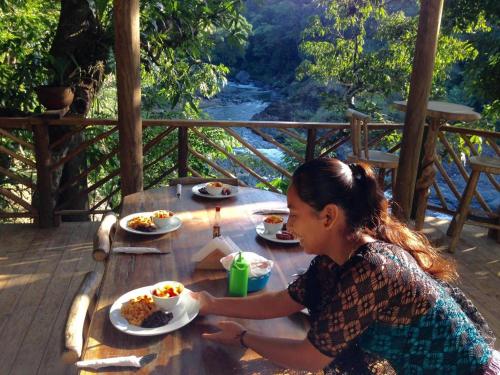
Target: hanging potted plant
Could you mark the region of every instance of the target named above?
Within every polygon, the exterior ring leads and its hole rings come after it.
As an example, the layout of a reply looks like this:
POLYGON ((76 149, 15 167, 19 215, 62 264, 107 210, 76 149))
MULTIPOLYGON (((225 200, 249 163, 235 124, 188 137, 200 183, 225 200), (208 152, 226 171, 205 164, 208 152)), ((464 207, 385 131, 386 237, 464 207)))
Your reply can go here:
POLYGON ((45 65, 49 83, 46 85, 38 86, 36 89, 37 96, 40 103, 48 110, 54 110, 63 109, 71 105, 74 98, 74 90, 72 82, 79 70, 79 68, 74 58, 62 57, 56 57, 49 55, 45 65))

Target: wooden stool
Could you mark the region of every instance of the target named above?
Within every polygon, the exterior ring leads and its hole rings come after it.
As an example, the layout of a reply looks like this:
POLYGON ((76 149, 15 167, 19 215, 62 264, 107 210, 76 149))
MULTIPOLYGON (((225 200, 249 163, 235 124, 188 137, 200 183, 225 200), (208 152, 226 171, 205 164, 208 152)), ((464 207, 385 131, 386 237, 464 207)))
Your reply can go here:
POLYGON ((399 160, 399 156, 391 153, 378 150, 369 149, 368 144, 368 139, 369 135, 368 128, 368 122, 370 121, 370 117, 360 112, 348 108, 346 116, 350 118, 351 138, 352 148, 353 152, 349 154, 346 158, 349 163, 356 163, 361 162, 369 165, 373 168, 377 168, 379 170, 378 177, 379 184, 382 190, 384 190, 384 179, 386 170, 390 170, 392 174, 392 189, 394 192, 397 171, 399 160), (364 134, 364 138, 362 143, 361 136, 362 131, 364 134))
MULTIPOLYGON (((470 157, 470 164, 472 171, 469 178, 464 192, 459 204, 457 212, 454 216, 447 231, 447 235, 452 237, 449 248, 449 252, 454 252, 455 248, 457 244, 464 224, 467 218, 470 203, 474 194, 481 172, 496 174, 500 174, 500 158, 492 157, 476 156, 478 157, 470 157)), ((486 226, 491 228, 500 229, 500 225, 483 223, 477 222, 476 224, 480 226, 486 226)))

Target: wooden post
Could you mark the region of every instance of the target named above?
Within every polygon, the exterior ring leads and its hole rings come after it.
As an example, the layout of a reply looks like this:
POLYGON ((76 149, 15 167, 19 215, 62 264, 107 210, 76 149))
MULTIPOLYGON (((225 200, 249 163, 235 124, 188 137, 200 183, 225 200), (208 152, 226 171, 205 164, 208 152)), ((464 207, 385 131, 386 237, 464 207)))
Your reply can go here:
POLYGON ((407 108, 404 127, 396 185, 394 193, 394 212, 401 220, 409 221, 419 163, 419 159, 429 96, 432 83, 432 79, 443 5, 443 0, 421 0, 417 38, 416 42, 407 108))
POLYGON ((120 152, 121 186, 122 197, 143 190, 143 161, 142 138, 141 101, 140 72, 140 46, 139 23, 139 0, 130 0, 126 1, 114 0, 115 40, 116 75, 117 85, 120 152))
POLYGON ((186 177, 188 172, 188 127, 179 127, 178 130, 178 177, 186 177))
POLYGON ((309 128, 307 131, 307 140, 305 156, 305 161, 309 161, 313 159, 314 159, 315 151, 315 146, 316 140, 317 130, 313 128, 309 128))
POLYGON ((34 125, 33 127, 35 150, 37 176, 36 189, 37 187, 36 201, 36 205, 38 212, 38 225, 42 228, 52 227, 56 225, 54 220, 55 196, 53 193, 51 181, 51 166, 52 160, 49 148, 50 142, 48 125, 45 123, 34 125))

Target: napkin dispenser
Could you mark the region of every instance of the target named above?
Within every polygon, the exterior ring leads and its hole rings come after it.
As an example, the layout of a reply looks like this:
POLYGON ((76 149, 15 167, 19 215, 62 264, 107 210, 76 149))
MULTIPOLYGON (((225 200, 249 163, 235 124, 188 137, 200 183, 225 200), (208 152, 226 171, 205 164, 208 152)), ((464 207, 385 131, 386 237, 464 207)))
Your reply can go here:
POLYGON ((220 259, 234 252, 240 251, 239 247, 227 236, 219 236, 221 237, 216 237, 211 240, 196 253, 192 256, 192 260, 196 265, 196 269, 204 269, 211 270, 224 269, 220 261, 220 259))

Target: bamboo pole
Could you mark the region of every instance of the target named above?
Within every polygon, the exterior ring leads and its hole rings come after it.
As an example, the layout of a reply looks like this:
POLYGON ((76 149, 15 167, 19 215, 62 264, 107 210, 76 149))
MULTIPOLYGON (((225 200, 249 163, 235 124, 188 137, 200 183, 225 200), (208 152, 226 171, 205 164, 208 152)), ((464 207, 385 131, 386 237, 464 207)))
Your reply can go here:
POLYGON ((428 100, 430 92, 442 12, 443 8, 443 0, 421 0, 417 37, 410 85, 410 89, 403 133, 402 144, 398 169, 398 176, 394 193, 394 212, 402 220, 409 222, 417 174, 428 100))
POLYGON ((143 190, 143 163, 141 110, 140 53, 139 6, 139 0, 132 0, 126 1, 114 0, 115 44, 117 90, 118 102, 118 124, 119 122, 121 191, 123 197, 130 194, 143 190))

